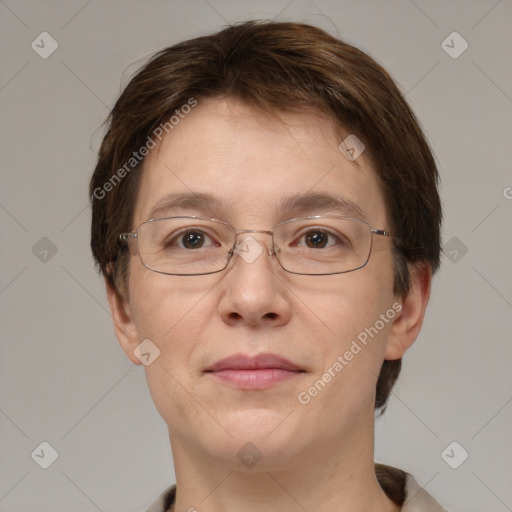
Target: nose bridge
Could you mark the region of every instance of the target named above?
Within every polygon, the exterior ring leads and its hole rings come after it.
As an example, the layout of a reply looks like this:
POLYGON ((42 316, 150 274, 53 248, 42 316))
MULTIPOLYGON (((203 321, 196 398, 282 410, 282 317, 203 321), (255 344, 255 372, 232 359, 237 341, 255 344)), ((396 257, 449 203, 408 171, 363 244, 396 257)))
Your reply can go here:
POLYGON ((291 319, 291 311, 290 302, 287 298, 287 292, 280 279, 276 279, 274 264, 278 266, 278 261, 265 257, 265 251, 270 256, 274 255, 272 237, 269 241, 268 235, 273 235, 273 231, 248 229, 235 231, 235 244, 230 254, 236 253, 236 259, 238 264, 231 268, 225 284, 226 288, 219 302, 219 310, 222 318, 227 324, 234 325, 245 323, 253 327, 260 325, 277 326, 286 324, 291 319), (243 235, 240 240, 236 239, 239 235, 243 235))
MULTIPOLYGON (((244 245, 244 242, 249 238, 245 236, 241 242, 237 242, 238 235, 243 234, 254 234, 258 233, 267 234, 271 236, 271 243, 269 247, 266 243, 265 247, 267 248, 269 256, 271 256, 276 253, 274 253, 274 249, 273 230, 258 230, 250 229, 246 230, 235 230, 235 249, 237 249, 244 245)), ((256 243, 261 244, 257 240, 256 243)))

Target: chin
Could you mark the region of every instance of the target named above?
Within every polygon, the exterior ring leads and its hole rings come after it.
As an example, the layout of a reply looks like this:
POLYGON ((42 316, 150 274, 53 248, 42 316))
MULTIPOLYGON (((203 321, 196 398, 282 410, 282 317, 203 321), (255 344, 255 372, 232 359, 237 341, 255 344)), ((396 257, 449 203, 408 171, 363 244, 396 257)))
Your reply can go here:
POLYGON ((223 424, 232 437, 228 435, 224 436, 228 445, 237 451, 248 443, 252 443, 259 448, 262 452, 278 454, 282 457, 292 446, 296 449, 301 425, 296 425, 297 419, 293 413, 288 417, 290 411, 285 409, 275 410, 260 408, 254 408, 228 413, 223 418, 223 424))
POLYGON ((228 430, 234 435, 245 438, 258 439, 263 439, 275 432, 277 427, 283 422, 290 411, 283 409, 277 410, 261 407, 228 412, 224 417, 226 424, 229 424, 228 430))
POLYGON ((208 453, 219 463, 228 467, 235 471, 250 471, 254 472, 286 470, 295 464, 294 459, 300 455, 300 444, 290 432, 286 431, 281 432, 266 430, 262 432, 257 432, 253 434, 241 431, 231 431, 233 438, 226 435, 219 439, 200 440, 207 443, 203 448, 208 453))

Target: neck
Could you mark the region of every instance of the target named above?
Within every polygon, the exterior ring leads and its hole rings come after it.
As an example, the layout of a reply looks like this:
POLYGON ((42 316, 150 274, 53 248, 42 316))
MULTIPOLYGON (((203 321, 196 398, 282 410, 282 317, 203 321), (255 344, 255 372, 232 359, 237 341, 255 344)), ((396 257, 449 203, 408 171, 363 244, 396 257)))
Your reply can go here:
POLYGON ((171 435, 171 441, 177 481, 175 512, 216 512, 220 510, 241 510, 248 512, 264 510, 268 512, 296 511, 321 512, 351 512, 355 510, 369 512, 397 512, 401 508, 386 496, 376 478, 373 457, 374 452, 373 421, 370 428, 357 430, 357 436, 344 433, 331 441, 324 440, 300 452, 283 462, 283 458, 271 460, 267 455, 252 467, 241 469, 239 464, 219 459, 218 454, 206 453, 171 435))

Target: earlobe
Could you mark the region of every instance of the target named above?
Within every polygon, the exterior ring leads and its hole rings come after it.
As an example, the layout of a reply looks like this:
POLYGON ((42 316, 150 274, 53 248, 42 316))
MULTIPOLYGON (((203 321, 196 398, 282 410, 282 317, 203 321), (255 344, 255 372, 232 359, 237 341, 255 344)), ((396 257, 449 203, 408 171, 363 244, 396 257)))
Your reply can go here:
POLYGON ((394 321, 388 337, 385 355, 385 360, 395 360, 400 359, 417 338, 422 325, 431 290, 432 271, 429 264, 424 264, 410 269, 411 277, 411 283, 410 290, 403 297, 401 303, 402 307, 400 313, 394 321))
POLYGON ((113 320, 115 333, 119 343, 125 353, 132 363, 139 365, 141 361, 135 357, 134 350, 139 344, 138 336, 136 328, 132 318, 128 298, 120 297, 116 292, 111 284, 105 278, 106 291, 111 313, 113 320))

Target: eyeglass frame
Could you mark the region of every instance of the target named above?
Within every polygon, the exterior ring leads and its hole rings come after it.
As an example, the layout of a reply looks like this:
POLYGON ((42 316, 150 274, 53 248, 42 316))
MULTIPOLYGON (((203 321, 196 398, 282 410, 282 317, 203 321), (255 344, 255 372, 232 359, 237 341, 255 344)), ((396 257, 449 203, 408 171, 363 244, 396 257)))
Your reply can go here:
POLYGON ((269 250, 269 256, 275 255, 276 259, 283 270, 289 273, 297 275, 307 275, 314 276, 344 274, 358 270, 366 266, 371 256, 373 245, 373 235, 394 238, 392 234, 387 230, 373 228, 366 220, 350 217, 334 215, 319 215, 313 216, 293 218, 277 223, 269 230, 237 230, 228 222, 213 218, 194 216, 175 216, 149 219, 143 222, 133 232, 123 232, 119 234, 118 239, 127 243, 131 240, 137 239, 137 251, 140 260, 144 267, 153 272, 167 275, 184 276, 208 275, 222 272, 227 268, 236 250, 241 245, 236 243, 237 235, 245 233, 262 233, 271 235, 272 239, 272 246, 269 250), (283 266, 275 250, 274 237, 274 231, 280 225, 299 220, 323 218, 324 217, 334 217, 346 220, 358 221, 367 225, 371 234, 369 251, 365 262, 357 268, 339 272, 334 272, 318 274, 303 273, 290 271, 283 266), (228 257, 225 265, 222 269, 204 273, 182 274, 177 274, 155 270, 147 266, 142 259, 138 246, 138 230, 145 224, 152 222, 171 219, 180 219, 178 218, 205 220, 219 222, 231 229, 234 233, 235 238, 235 242, 233 246, 227 253, 228 257))

